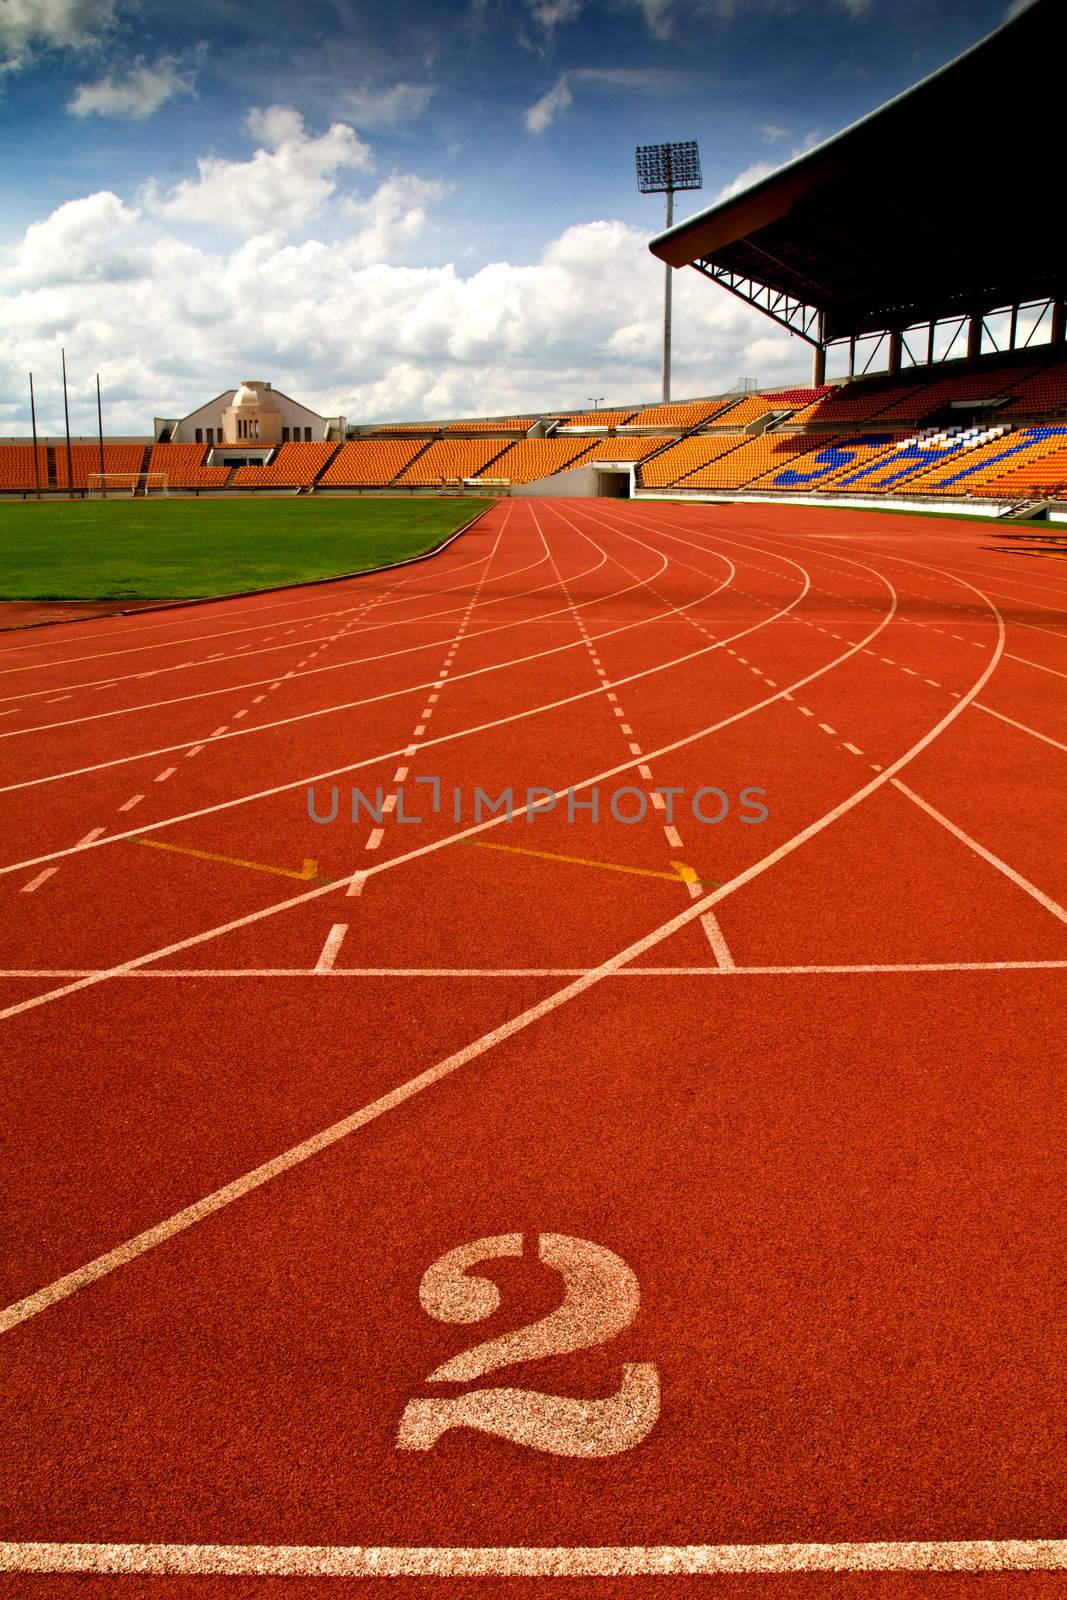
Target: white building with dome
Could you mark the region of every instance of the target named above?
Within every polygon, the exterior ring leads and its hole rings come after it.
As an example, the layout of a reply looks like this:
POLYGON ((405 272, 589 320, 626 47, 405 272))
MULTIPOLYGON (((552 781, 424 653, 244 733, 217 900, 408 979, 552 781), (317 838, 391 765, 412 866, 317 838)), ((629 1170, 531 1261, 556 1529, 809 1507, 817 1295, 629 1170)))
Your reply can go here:
POLYGON ((195 443, 212 447, 212 463, 216 464, 259 459, 281 444, 293 441, 306 442, 345 438, 345 417, 324 417, 260 380, 243 380, 238 387, 225 392, 182 418, 154 418, 154 439, 158 442, 195 443))

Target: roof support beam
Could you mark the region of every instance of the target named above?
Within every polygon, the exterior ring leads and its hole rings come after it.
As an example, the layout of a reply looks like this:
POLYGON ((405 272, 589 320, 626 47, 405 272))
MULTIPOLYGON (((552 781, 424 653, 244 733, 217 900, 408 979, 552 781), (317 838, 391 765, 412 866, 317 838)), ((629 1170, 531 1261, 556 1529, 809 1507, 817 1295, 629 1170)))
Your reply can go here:
POLYGON ((756 308, 788 331, 815 346, 822 346, 820 311, 795 298, 724 267, 706 257, 690 263, 694 268, 744 302, 756 308))

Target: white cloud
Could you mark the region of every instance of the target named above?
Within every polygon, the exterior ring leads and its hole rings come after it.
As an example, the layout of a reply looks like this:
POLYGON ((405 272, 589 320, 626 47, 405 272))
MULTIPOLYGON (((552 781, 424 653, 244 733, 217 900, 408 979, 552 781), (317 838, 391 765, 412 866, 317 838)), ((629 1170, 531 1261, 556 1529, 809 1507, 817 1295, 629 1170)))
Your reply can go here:
POLYGON ((547 130, 561 112, 571 105, 573 97, 568 82, 568 76, 565 72, 550 89, 525 112, 525 123, 528 131, 538 135, 547 130))
POLYGON ((777 170, 779 163, 758 161, 745 168, 729 183, 723 187, 715 197, 716 203, 730 199, 777 170))
POLYGON ((246 125, 253 138, 263 141, 248 161, 235 161, 217 157, 199 158, 197 179, 184 179, 165 193, 152 181, 143 190, 143 204, 158 216, 171 221, 201 223, 250 235, 269 230, 291 231, 301 227, 318 214, 336 193, 339 173, 344 169, 367 170, 373 165, 369 148, 347 124, 335 123, 318 139, 307 134, 301 114, 291 107, 277 105, 263 109, 255 108, 247 114, 246 125))
POLYGON ((377 129, 395 126, 417 120, 426 110, 433 92, 431 85, 401 82, 387 89, 374 89, 368 86, 351 91, 346 98, 353 123, 362 129, 377 129))
POLYGON ((402 174, 387 179, 367 201, 347 200, 343 206, 344 216, 357 224, 359 232, 343 242, 346 259, 360 265, 387 261, 403 255, 406 250, 425 230, 428 224, 427 207, 443 196, 445 185, 402 174))
POLYGON ((534 20, 550 40, 558 27, 575 22, 583 10, 585 0, 529 0, 529 8, 534 20))
POLYGON ((124 72, 110 72, 96 82, 80 86, 66 106, 68 111, 79 117, 98 115, 144 120, 151 116, 172 97, 195 91, 196 69, 181 66, 176 57, 162 56, 151 66, 141 56, 124 72))
MULTIPOLYGON (((158 218, 105 193, 73 201, 33 226, 15 249, 0 255, 0 394, 21 395, 25 370, 52 371, 59 343, 66 345, 72 372, 75 431, 91 431, 94 371, 102 373, 107 429, 144 434, 154 415, 179 415, 254 369, 327 414, 342 411, 358 421, 511 412, 579 404, 593 391, 620 402, 656 399, 659 383, 663 267, 648 253, 645 233, 618 221, 591 221, 568 229, 531 262, 498 261, 466 274, 455 264, 405 266, 402 251, 427 223, 437 193, 415 178, 390 177, 366 203, 334 205, 330 223, 353 224, 345 238, 290 243, 277 231, 264 231, 226 251, 191 245, 172 229, 161 236, 158 218)), ((692 272, 675 274, 675 392, 681 397, 727 389, 742 372, 772 384, 807 380, 807 348, 774 332, 765 319, 692 272)), ((28 430, 19 401, 0 406, 1 432, 28 430)), ((42 427, 51 432, 60 424, 45 395, 42 427)))
POLYGON ((117 0, 0 0, 0 73, 17 70, 24 66, 38 49, 83 49, 96 43, 114 27, 117 17, 117 0))
POLYGON ((772 123, 762 125, 760 132, 764 142, 772 143, 788 136, 789 130, 772 123))

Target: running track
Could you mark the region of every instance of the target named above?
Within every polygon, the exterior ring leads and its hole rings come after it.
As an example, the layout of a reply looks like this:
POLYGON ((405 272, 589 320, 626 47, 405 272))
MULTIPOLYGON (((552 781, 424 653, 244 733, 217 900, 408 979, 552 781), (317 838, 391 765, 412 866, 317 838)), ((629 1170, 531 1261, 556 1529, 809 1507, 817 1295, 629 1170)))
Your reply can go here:
POLYGON ((988 530, 918 519, 773 508, 517 501, 499 505, 432 562, 332 585, 0 639, 0 1029, 5 1119, 0 1596, 507 1595, 1042 1596, 1065 1592, 1063 1042, 1067 1028, 1067 573, 993 551, 988 530), (688 798, 701 787, 765 790, 766 821, 698 822, 688 798), (551 810, 473 818, 474 788, 560 794, 551 810), (629 786, 632 826, 566 803, 629 786), (383 794, 383 821, 347 814, 351 785, 383 794), (338 785, 338 820, 309 820, 308 785, 323 816, 338 785))

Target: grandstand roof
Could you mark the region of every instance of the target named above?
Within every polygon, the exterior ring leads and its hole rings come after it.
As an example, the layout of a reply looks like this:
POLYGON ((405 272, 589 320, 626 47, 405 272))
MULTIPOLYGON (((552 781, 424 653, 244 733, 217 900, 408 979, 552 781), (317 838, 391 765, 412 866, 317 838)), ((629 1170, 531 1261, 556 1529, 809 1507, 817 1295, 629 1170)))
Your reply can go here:
POLYGON ((1034 0, 1033 4, 949 64, 852 126, 744 191, 703 211, 652 239, 651 252, 673 266, 693 264, 732 287, 732 278, 746 280, 771 292, 764 309, 781 317, 779 294, 822 312, 825 341, 1063 295, 1067 287, 1067 267, 1058 234, 1056 184, 1050 161, 1062 138, 1062 0, 1034 0))

